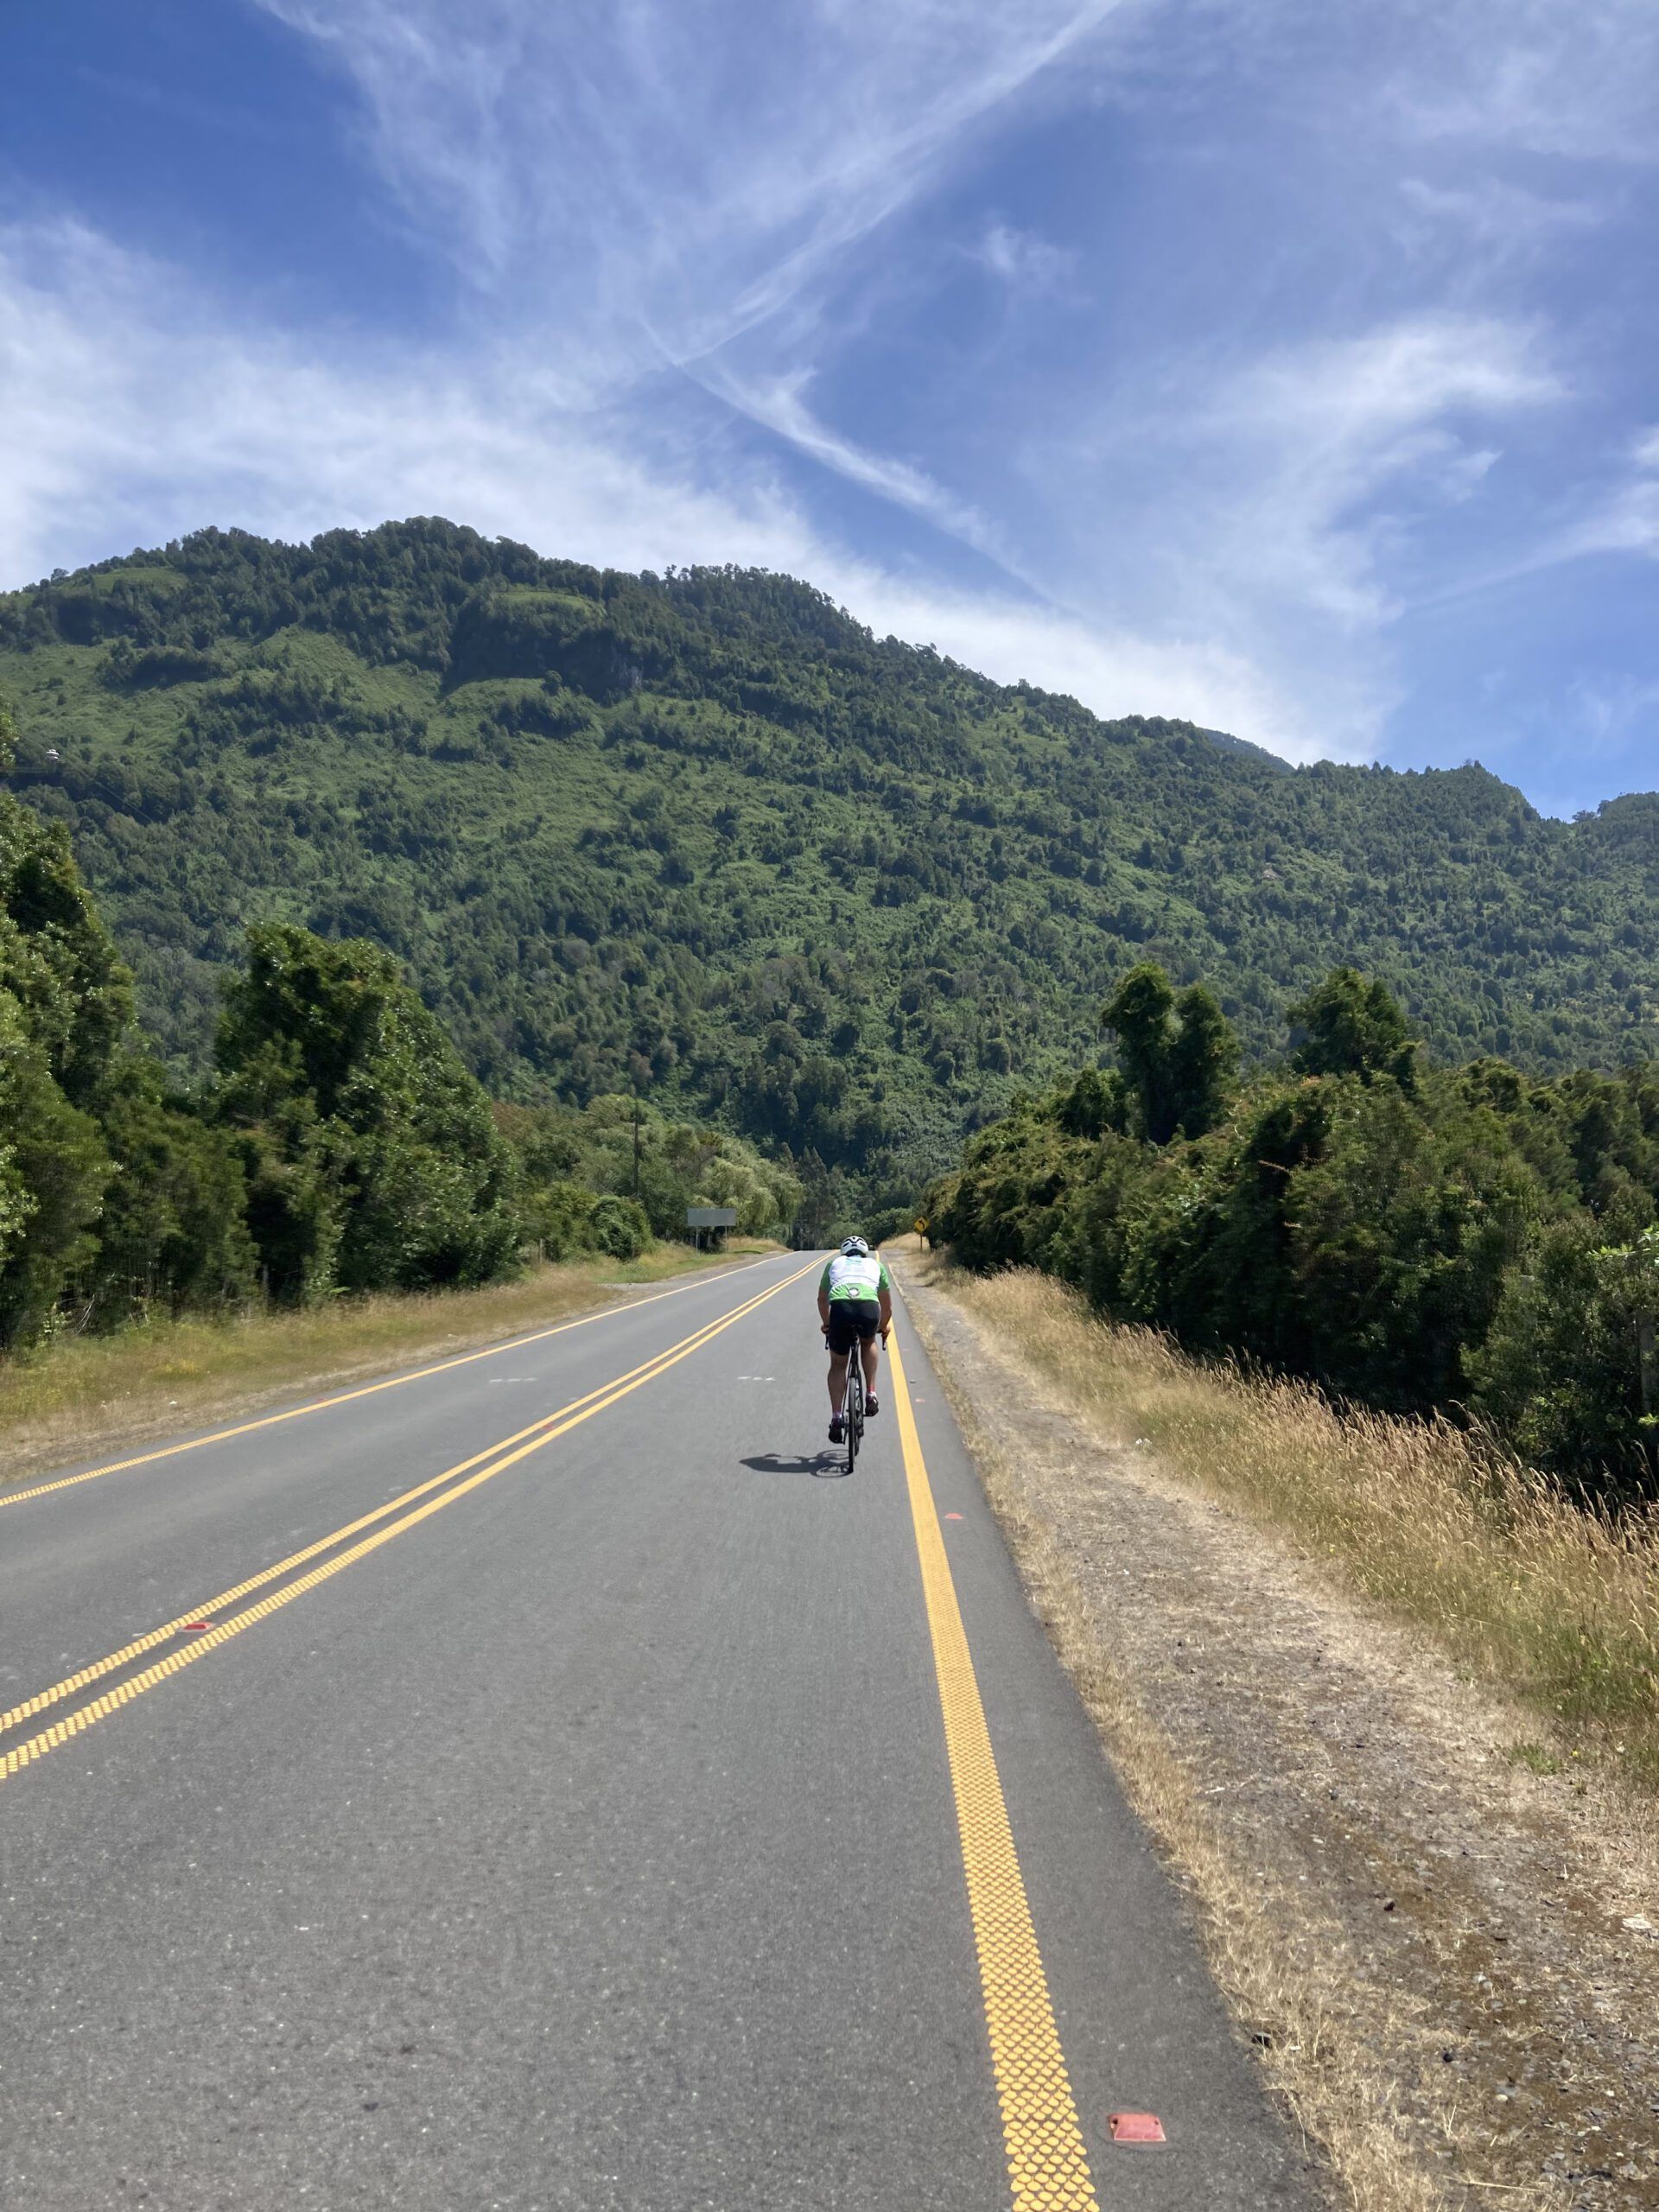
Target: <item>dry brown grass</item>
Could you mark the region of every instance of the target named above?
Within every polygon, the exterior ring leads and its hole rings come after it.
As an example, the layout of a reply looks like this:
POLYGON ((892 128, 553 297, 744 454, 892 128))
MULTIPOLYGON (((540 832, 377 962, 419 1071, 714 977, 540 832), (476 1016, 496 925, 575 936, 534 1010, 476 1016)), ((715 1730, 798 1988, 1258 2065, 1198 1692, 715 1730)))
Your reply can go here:
POLYGON ((1310 1387, 1191 1359, 1152 1331, 1104 1324, 1067 1287, 1031 1271, 980 1280, 951 1271, 950 1293, 967 1310, 1014 1338, 1020 1354, 1080 1416, 1125 1443, 1142 1442, 1168 1468, 1282 1532, 1392 1613, 1427 1629, 1460 1668, 1541 1712, 1551 1739, 1529 1764, 1604 1754, 1649 1787, 1659 1786, 1659 1516, 1615 1525, 1562 1501, 1541 1478, 1453 1427, 1338 1409, 1310 1387))
MULTIPOLYGON (((163 1322, 107 1337, 60 1339, 29 1360, 0 1361, 0 1483, 19 1481, 94 1452, 105 1443, 171 1433, 270 1402, 296 1390, 317 1389, 504 1339, 613 1300, 621 1287, 650 1284, 720 1262, 680 1245, 664 1244, 631 1263, 600 1257, 537 1268, 519 1281, 467 1291, 365 1297, 303 1312, 264 1313, 229 1320, 163 1322)), ((772 1246, 733 1246, 734 1257, 772 1246)))

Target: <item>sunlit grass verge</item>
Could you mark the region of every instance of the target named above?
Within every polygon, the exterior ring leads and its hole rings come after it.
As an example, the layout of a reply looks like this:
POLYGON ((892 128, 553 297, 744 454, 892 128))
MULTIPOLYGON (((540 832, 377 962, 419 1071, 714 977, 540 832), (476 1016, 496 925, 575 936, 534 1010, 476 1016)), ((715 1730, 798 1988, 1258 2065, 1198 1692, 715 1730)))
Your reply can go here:
MULTIPOLYGON (((264 1312, 232 1319, 163 1321, 102 1338, 60 1338, 26 1360, 0 1362, 0 1484, 18 1481, 87 1455, 108 1441, 168 1433, 305 1389, 322 1388, 503 1339, 612 1301, 622 1286, 648 1284, 721 1263, 719 1257, 666 1243, 630 1262, 600 1256, 534 1268, 518 1280, 472 1290, 343 1299, 303 1312, 264 1312)), ((739 1259, 773 1246, 733 1243, 727 1257, 739 1259)))
POLYGON ((1143 1442, 1166 1468, 1284 1533, 1397 1618, 1424 1628, 1464 1671, 1549 1716, 1554 1743, 1519 1748, 1523 1763, 1544 1768, 1602 1753, 1650 1788, 1659 1787, 1659 1513, 1615 1523, 1565 1502, 1542 1478, 1506 1459, 1484 1440, 1441 1421, 1411 1421, 1335 1407, 1309 1386, 1190 1358, 1155 1332, 1103 1323, 1066 1287, 1032 1271, 977 1278, 950 1270, 949 1290, 1066 1400, 1073 1412, 1119 1443, 1143 1442))

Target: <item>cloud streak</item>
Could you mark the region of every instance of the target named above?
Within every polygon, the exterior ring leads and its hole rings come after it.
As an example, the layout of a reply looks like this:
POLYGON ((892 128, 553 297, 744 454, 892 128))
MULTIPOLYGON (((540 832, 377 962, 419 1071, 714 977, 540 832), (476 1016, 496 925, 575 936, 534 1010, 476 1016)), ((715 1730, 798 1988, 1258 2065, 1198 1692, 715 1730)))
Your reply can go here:
POLYGON ((925 189, 976 131, 1109 20, 1122 0, 1027 0, 1010 10, 969 0, 813 0, 756 21, 748 37, 726 0, 485 0, 461 13, 438 0, 258 0, 270 13, 321 44, 360 92, 378 165, 423 226, 443 239, 466 280, 499 297, 511 290, 554 325, 574 310, 589 347, 601 327, 611 374, 643 334, 672 361, 692 361, 787 311, 843 253, 925 189))
POLYGON ((1264 586, 1320 608, 1346 625, 1374 624, 1388 615, 1395 601, 1382 575, 1383 552, 1396 550, 1402 524, 1401 503, 1379 514, 1376 502, 1386 488, 1402 489, 1415 500, 1455 500, 1474 485, 1494 457, 1489 447, 1471 441, 1470 429, 1557 402, 1565 395, 1561 378, 1541 359, 1535 333, 1497 319, 1440 315, 1403 319, 1357 337, 1323 341, 1269 357, 1250 369, 1198 427, 1244 461, 1247 483, 1225 528, 1230 563, 1264 586))
POLYGON ((535 363, 502 359, 488 378, 465 381, 442 359, 367 358, 324 367, 308 348, 268 329, 231 329, 176 276, 79 227, 0 236, 0 410, 18 456, 38 461, 0 475, 0 588, 17 586, 59 563, 102 557, 119 544, 181 534, 209 519, 292 539, 408 513, 439 512, 564 556, 632 569, 728 559, 809 576, 878 631, 926 644, 1006 682, 1032 677, 1079 696, 1099 711, 1182 713, 1281 745, 1299 736, 1290 705, 1243 662, 1197 641, 1163 643, 1071 619, 1015 595, 931 588, 823 538, 775 476, 761 467, 700 476, 693 448, 648 465, 631 446, 626 426, 550 407, 535 363))

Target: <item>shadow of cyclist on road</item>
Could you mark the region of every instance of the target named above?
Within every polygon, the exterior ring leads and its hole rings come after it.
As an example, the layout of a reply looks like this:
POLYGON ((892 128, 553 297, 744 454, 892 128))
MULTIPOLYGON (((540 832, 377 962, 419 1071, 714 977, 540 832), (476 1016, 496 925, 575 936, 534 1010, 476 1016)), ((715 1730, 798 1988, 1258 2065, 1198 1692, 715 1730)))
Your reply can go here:
POLYGON ((809 1457, 785 1458, 775 1452, 742 1459, 739 1464, 758 1471, 782 1474, 801 1474, 820 1478, 845 1478, 848 1472, 843 1455, 831 1452, 820 1452, 809 1457))

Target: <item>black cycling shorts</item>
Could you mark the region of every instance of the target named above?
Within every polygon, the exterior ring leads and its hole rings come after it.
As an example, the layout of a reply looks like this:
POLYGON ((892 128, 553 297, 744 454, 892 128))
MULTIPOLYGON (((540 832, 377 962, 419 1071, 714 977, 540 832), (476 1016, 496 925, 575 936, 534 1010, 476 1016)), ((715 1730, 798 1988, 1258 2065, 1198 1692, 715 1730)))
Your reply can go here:
POLYGON ((834 1300, 829 1305, 828 1342, 830 1351, 837 1357, 849 1352, 855 1342, 869 1342, 880 1325, 880 1305, 877 1300, 834 1300))

